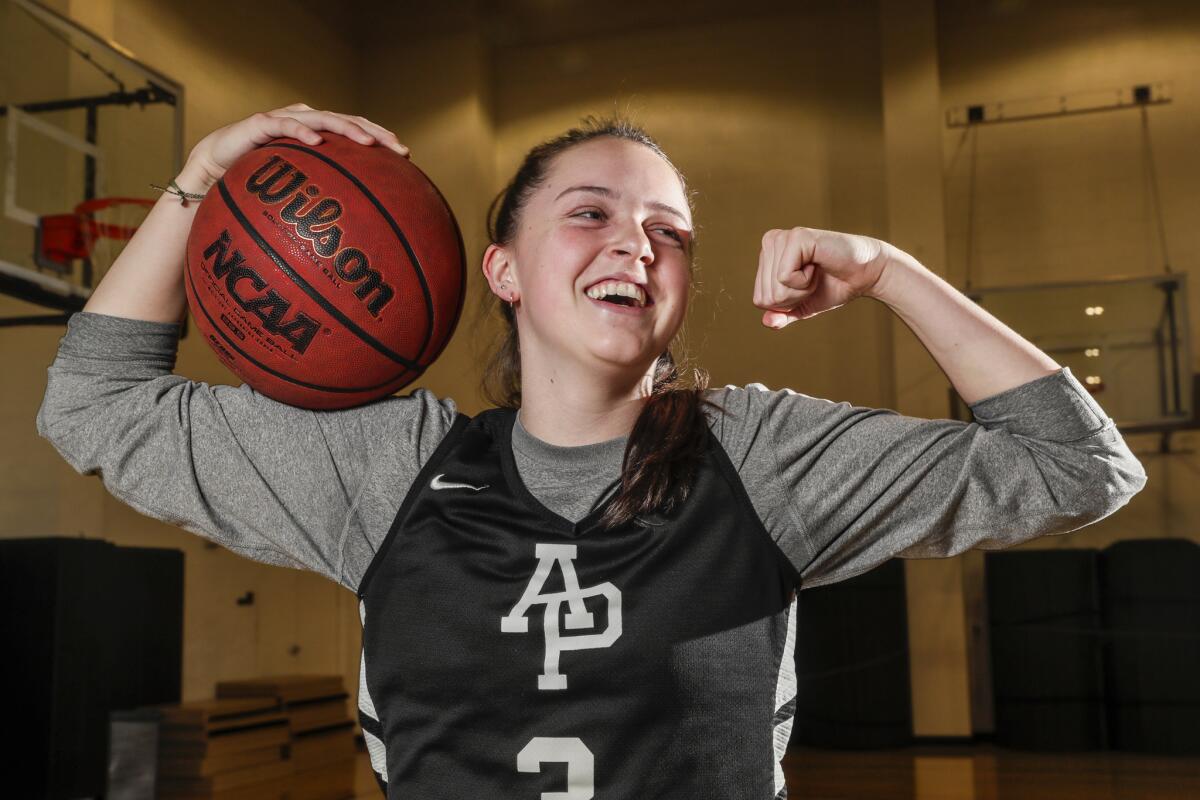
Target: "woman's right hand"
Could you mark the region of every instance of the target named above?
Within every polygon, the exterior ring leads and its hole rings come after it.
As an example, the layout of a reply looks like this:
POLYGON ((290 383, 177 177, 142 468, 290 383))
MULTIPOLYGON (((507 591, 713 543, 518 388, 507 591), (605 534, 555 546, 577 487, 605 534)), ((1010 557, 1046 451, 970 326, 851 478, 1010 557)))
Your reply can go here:
POLYGON ((320 131, 333 132, 365 145, 383 145, 406 157, 410 155, 409 149, 398 141, 394 133, 362 117, 316 110, 301 102, 275 110, 257 113, 247 118, 215 130, 198 142, 191 152, 179 181, 186 191, 204 193, 243 155, 273 139, 289 137, 311 145, 322 142, 320 131))

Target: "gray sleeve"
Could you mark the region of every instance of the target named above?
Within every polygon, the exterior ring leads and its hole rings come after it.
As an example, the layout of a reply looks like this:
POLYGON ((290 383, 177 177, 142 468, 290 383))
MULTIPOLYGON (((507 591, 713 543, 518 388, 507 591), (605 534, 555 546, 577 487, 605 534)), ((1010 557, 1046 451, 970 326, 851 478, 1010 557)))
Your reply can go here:
MULTIPOLYGON (((413 478, 448 430, 455 414, 454 404, 423 390, 340 411, 310 411, 279 403, 244 385, 237 387, 194 382, 173 374, 180 326, 82 312, 73 315, 48 373, 47 389, 36 419, 37 429, 80 474, 98 474, 109 492, 141 513, 184 528, 259 562, 315 570, 354 591, 375 543, 355 541, 363 527, 353 523, 359 495, 380 456, 406 461, 398 467, 389 463, 389 474, 413 478)), ((402 497, 409 485, 393 489, 402 497)))
POLYGON ((1041 535, 1074 531, 1114 513, 1146 485, 1146 473, 1112 422, 1067 367, 971 405, 975 422, 905 417, 892 410, 868 408, 755 385, 742 389, 729 386, 710 395, 726 412, 714 415, 714 431, 733 461, 762 522, 810 587, 835 582, 862 573, 893 557, 945 557, 976 547, 998 550, 1041 535))

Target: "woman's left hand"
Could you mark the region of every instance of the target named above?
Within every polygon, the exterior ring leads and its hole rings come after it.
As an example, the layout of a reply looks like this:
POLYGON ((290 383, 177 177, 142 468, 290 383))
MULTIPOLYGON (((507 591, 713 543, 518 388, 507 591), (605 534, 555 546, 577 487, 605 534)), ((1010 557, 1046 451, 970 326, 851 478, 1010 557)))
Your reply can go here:
POLYGON ((885 242, 869 237, 815 229, 797 227, 787 230, 768 230, 763 238, 753 298, 754 305, 764 310, 762 321, 765 326, 778 329, 798 320, 810 318, 822 312, 836 308, 875 289, 888 263, 893 248, 885 242))

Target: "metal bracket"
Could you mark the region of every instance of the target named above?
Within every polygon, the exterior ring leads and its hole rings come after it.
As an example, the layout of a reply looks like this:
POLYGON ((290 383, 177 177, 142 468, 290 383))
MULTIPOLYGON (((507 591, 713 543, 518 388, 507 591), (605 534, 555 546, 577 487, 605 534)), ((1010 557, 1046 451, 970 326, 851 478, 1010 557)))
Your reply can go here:
POLYGON ((983 124, 1037 119, 1114 110, 1160 104, 1171 103, 1170 83, 1158 82, 1113 89, 1078 92, 1045 97, 1021 99, 956 107, 946 110, 946 127, 965 127, 983 124))

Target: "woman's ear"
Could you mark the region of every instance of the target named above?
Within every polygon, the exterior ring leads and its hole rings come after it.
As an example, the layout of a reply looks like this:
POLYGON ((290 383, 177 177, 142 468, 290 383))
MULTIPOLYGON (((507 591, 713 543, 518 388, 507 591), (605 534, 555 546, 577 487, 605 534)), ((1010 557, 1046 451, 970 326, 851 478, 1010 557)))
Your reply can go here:
POLYGON ((516 275, 509 252, 502 246, 493 243, 489 245, 483 256, 482 270, 489 284, 491 291, 503 301, 512 304, 519 300, 519 289, 517 283, 516 275))

